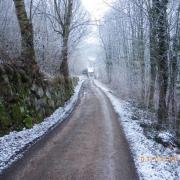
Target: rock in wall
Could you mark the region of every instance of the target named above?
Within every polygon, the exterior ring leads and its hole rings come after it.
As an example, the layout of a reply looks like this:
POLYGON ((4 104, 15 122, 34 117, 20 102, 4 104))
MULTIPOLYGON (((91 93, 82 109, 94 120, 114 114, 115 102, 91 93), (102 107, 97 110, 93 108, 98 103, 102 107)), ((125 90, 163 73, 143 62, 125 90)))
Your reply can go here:
POLYGON ((29 75, 28 75, 26 70, 22 67, 9 64, 1 63, 0 66, 0 135, 3 135, 11 131, 16 130, 20 130, 24 128, 30 128, 36 123, 42 122, 44 118, 50 115, 54 110, 60 106, 63 106, 66 101, 70 98, 73 93, 73 86, 77 83, 77 79, 73 80, 69 79, 69 87, 67 90, 63 77, 59 76, 52 79, 45 79, 41 73, 38 78, 34 79, 29 75))

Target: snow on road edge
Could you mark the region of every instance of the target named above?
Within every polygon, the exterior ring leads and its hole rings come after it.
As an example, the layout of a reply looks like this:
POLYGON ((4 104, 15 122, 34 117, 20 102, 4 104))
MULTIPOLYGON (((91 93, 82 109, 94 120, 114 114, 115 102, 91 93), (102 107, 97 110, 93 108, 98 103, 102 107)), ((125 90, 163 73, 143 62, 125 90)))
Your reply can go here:
POLYGON ((32 129, 24 129, 23 131, 17 132, 16 131, 12 132, 8 135, 6 135, 0 138, 0 174, 5 169, 11 165, 12 163, 18 159, 23 156, 23 152, 29 147, 36 142, 44 135, 54 128, 64 120, 65 120, 72 111, 74 108, 78 100, 80 94, 80 90, 82 85, 84 81, 81 77, 75 89, 74 95, 71 97, 69 101, 65 103, 64 107, 59 107, 50 117, 46 118, 43 122, 39 124, 35 124, 32 129))
POLYGON ((125 101, 120 100, 115 96, 111 93, 111 91, 98 81, 95 80, 95 84, 105 93, 110 100, 115 110, 118 114, 120 118, 119 120, 122 125, 131 150, 139 176, 141 180, 179 180, 180 178, 180 163, 177 159, 171 162, 167 161, 160 161, 162 160, 156 161, 152 160, 152 158, 157 157, 163 158, 170 157, 177 157, 177 154, 172 150, 168 148, 164 148, 162 145, 157 143, 152 140, 145 138, 147 137, 143 134, 143 130, 138 123, 134 120, 132 120, 132 112, 131 107, 133 106, 129 103, 125 101), (150 157, 150 160, 146 159, 150 157))

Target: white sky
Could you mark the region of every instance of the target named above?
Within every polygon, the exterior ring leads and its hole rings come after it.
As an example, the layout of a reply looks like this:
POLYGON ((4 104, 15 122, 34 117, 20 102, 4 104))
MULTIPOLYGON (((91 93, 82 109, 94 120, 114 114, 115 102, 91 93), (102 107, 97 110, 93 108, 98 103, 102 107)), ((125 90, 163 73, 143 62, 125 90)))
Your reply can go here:
MULTIPOLYGON (((102 19, 106 12, 108 11, 109 7, 104 1, 108 2, 109 3, 113 1, 114 0, 81 0, 82 2, 82 3, 87 10, 90 14, 92 20, 97 20, 97 21, 102 19)), ((98 44, 98 40, 96 36, 97 32, 97 27, 93 26, 92 25, 91 30, 92 34, 86 39, 86 42, 92 44, 98 44)))
MULTIPOLYGON (((96 20, 100 20, 102 18, 109 8, 107 5, 107 4, 104 3, 104 0, 82 0, 82 2, 85 7, 89 12, 93 20, 95 19, 96 20)), ((106 0, 107 2, 111 2, 113 0, 106 0)))

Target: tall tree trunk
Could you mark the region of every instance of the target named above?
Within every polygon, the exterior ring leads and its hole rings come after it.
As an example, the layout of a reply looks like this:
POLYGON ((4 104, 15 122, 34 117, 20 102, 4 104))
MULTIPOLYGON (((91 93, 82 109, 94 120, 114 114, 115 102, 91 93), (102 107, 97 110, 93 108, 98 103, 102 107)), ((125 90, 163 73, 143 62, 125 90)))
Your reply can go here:
POLYGON ((62 56, 61 54, 62 58, 62 62, 60 68, 60 73, 65 77, 63 78, 68 78, 69 76, 68 60, 68 39, 66 38, 64 38, 63 41, 62 56))
POLYGON ((156 4, 156 0, 153 0, 152 3, 152 8, 149 12, 149 20, 150 28, 149 26, 150 42, 150 87, 148 107, 150 108, 154 108, 154 100, 155 88, 155 84, 157 72, 156 68, 157 50, 157 26, 156 28, 157 13, 155 8, 156 4))
POLYGON ((175 120, 176 118, 177 112, 175 96, 176 92, 176 81, 178 73, 178 65, 177 61, 178 57, 178 39, 177 41, 178 35, 178 25, 177 27, 176 34, 174 34, 172 48, 171 46, 170 57, 170 62, 169 66, 170 70, 169 77, 170 75, 169 89, 169 93, 167 105, 168 109, 171 113, 171 115, 175 120))
POLYGON ((32 23, 29 19, 26 12, 24 0, 13 0, 14 2, 17 18, 20 27, 21 35, 21 49, 22 47, 21 53, 21 57, 25 64, 26 65, 30 68, 28 69, 32 71, 31 67, 32 69, 33 67, 33 71, 36 67, 37 69, 35 58, 34 42, 33 39, 33 28, 32 23))
POLYGON ((68 44, 70 32, 70 28, 72 16, 73 2, 73 0, 68 0, 67 7, 67 13, 65 15, 65 19, 63 31, 63 41, 62 58, 62 62, 60 66, 60 72, 64 77, 68 84, 69 71, 68 64, 68 44))
MULTIPOLYGON (((180 90, 175 86, 179 83, 180 85, 180 79, 176 77, 178 77, 179 66, 178 68, 178 53, 180 53, 180 3, 177 10, 177 21, 176 34, 176 38, 174 40, 174 49, 173 49, 175 53, 174 56, 174 66, 177 66, 173 68, 175 69, 176 67, 176 73, 174 79, 175 82, 174 83, 175 88, 174 91, 176 91, 178 97, 179 96, 180 98, 179 94, 180 96, 180 90)), ((176 133, 178 142, 180 145, 180 104, 177 100, 176 105, 177 112, 176 123, 176 128, 177 126, 176 133)))
POLYGON ((166 104, 166 99, 168 83, 168 57, 167 53, 168 49, 168 44, 167 21, 167 6, 168 0, 163 0, 165 1, 157 1, 156 7, 159 15, 157 22, 158 28, 158 68, 159 86, 159 97, 158 114, 159 124, 161 125, 166 123, 168 112, 166 104))
POLYGON ((140 8, 140 17, 139 22, 140 20, 139 25, 139 46, 140 50, 139 48, 140 65, 141 75, 140 74, 141 78, 141 98, 143 103, 145 103, 145 68, 144 53, 145 53, 144 50, 145 52, 144 41, 144 25, 143 10, 143 0, 139 0, 140 8))

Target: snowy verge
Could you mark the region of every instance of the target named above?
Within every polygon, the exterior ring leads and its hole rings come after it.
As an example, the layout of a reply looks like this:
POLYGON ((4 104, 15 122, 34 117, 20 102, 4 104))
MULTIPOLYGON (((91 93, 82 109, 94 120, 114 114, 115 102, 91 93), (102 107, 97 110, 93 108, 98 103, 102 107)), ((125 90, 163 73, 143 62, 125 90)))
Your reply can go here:
POLYGON ((133 111, 132 113, 133 105, 125 101, 118 99, 114 94, 113 96, 112 91, 107 88, 101 83, 95 80, 95 84, 105 93, 110 100, 116 112, 120 116, 119 120, 123 128, 131 150, 138 173, 141 180, 180 180, 180 162, 179 155, 173 150, 169 148, 166 148, 160 144, 157 143, 151 139, 149 139, 143 134, 143 130, 141 126, 136 121, 132 119, 133 111))
POLYGON ((23 156, 23 152, 27 149, 44 135, 61 123, 61 122, 67 118, 74 108, 79 98, 81 87, 84 81, 81 77, 75 89, 74 95, 71 97, 69 101, 65 103, 64 107, 61 107, 56 110, 50 117, 46 118, 43 122, 39 124, 35 124, 32 129, 24 129, 23 131, 17 132, 16 131, 12 132, 8 135, 6 135, 0 138, 0 174, 5 169, 11 165, 12 163, 18 159, 23 156))

